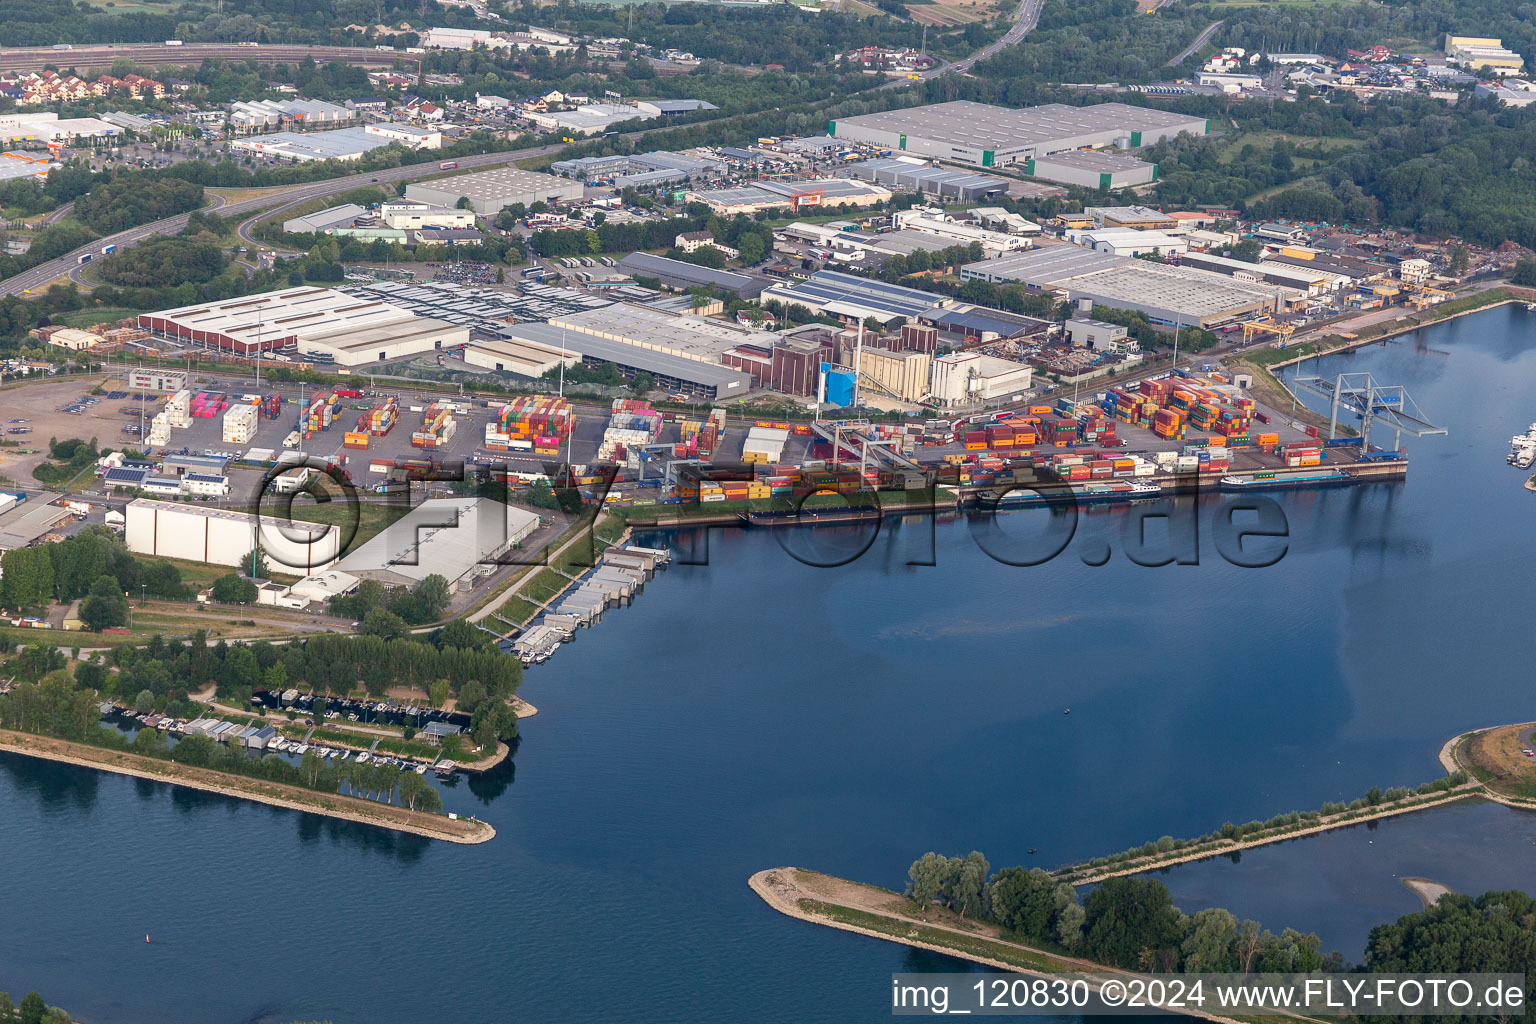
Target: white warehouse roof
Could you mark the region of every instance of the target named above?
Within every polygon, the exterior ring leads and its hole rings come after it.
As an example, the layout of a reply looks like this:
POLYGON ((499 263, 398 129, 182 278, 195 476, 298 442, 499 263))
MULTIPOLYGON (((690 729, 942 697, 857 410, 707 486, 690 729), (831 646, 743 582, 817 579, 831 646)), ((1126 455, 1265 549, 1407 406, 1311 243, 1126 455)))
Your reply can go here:
POLYGON ((440 574, 453 584, 532 534, 540 525, 539 515, 482 497, 429 499, 350 553, 335 567, 341 572, 394 585, 413 586, 430 574, 440 574))

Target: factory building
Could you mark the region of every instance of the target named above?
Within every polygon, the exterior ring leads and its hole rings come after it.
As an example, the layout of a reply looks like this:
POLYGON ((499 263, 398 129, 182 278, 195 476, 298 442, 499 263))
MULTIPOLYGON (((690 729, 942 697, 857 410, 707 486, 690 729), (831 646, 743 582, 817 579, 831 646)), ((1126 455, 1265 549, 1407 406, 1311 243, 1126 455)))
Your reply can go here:
POLYGON ((337 526, 304 523, 226 509, 138 498, 126 506, 125 538, 128 549, 135 554, 173 558, 234 567, 248 562, 254 544, 258 544, 268 564, 276 571, 308 573, 329 568, 341 554, 341 534, 337 526))
POLYGON ((1177 217, 1139 205, 1126 206, 1090 206, 1084 208, 1083 215, 1092 219, 1096 226, 1104 228, 1124 228, 1153 231, 1166 231, 1178 228, 1181 222, 1177 217))
POLYGON ((1125 154, 1108 151, 1077 150, 1033 158, 1026 162, 1025 174, 1062 184, 1109 190, 1150 183, 1156 180, 1158 166, 1125 154))
POLYGON ((813 208, 842 206, 866 207, 882 204, 891 198, 891 190, 875 183, 845 178, 821 178, 817 179, 789 181, 760 180, 748 185, 723 189, 692 191, 685 194, 685 200, 703 202, 715 213, 722 216, 751 215, 764 210, 787 208, 797 211, 813 208))
POLYGON ((512 373, 535 379, 562 365, 569 367, 581 364, 581 352, 568 348, 562 352, 561 348, 526 339, 503 337, 491 339, 475 339, 465 349, 462 357, 467 364, 487 370, 512 373))
POLYGON ((477 221, 473 211, 435 205, 414 200, 401 200, 382 203, 379 212, 379 219, 388 227, 394 229, 446 228, 451 229, 473 229, 477 221))
POLYGON ((468 588, 477 569, 494 570, 494 562, 539 529, 539 515, 483 497, 429 498, 350 553, 337 564, 338 571, 364 580, 373 579, 390 586, 414 587, 432 573, 445 577, 454 591, 468 588))
POLYGON ((359 127, 313 132, 296 132, 286 131, 263 135, 234 139, 229 144, 232 149, 242 150, 296 163, 335 159, 345 161, 356 160, 364 154, 389 145, 391 140, 368 132, 359 127))
POLYGON ((712 400, 722 400, 742 396, 752 389, 751 373, 718 362, 712 363, 585 332, 534 322, 518 324, 502 328, 501 335, 510 340, 535 342, 558 351, 564 345, 569 352, 580 352, 583 364, 596 367, 612 362, 627 379, 642 371, 650 374, 659 388, 712 400))
POLYGON ((1285 311, 1298 296, 1294 290, 1261 283, 1247 282, 1198 269, 1157 263, 1060 244, 961 267, 961 279, 1005 283, 1022 283, 1033 290, 1064 293, 1071 300, 1087 299, 1096 304, 1145 312, 1156 324, 1213 327, 1255 315, 1285 311))
POLYGON ((1107 147, 1136 148, 1187 132, 1202 137, 1209 130, 1206 120, 1156 109, 1109 102, 1079 107, 1060 104, 1014 109, 966 101, 957 101, 867 114, 838 120, 829 125, 829 134, 839 138, 948 162, 1002 168, 1064 151, 1107 147))
MULTIPOLYGON (((978 306, 963 305, 952 308, 935 308, 919 316, 919 323, 935 332, 935 341, 962 345, 983 344, 995 341, 1046 335, 1051 327, 1051 322, 1031 317, 978 306)), ((920 329, 905 324, 902 328, 903 333, 920 329)))
POLYGON ((1523 69, 1523 60, 1519 54, 1504 47, 1501 39, 1490 37, 1461 36, 1446 34, 1444 48, 1447 62, 1471 70, 1489 69, 1496 77, 1517 74, 1523 69))
POLYGON ((920 208, 897 211, 892 218, 898 229, 936 236, 951 245, 968 245, 974 242, 980 244, 991 255, 1027 249, 1032 243, 1022 235, 995 231, 975 224, 952 220, 940 211, 920 208))
POLYGON ((714 269, 687 262, 637 251, 623 258, 617 262, 617 269, 634 276, 654 278, 664 287, 678 291, 687 291, 697 287, 714 287, 717 292, 733 294, 743 299, 756 298, 763 289, 763 282, 743 274, 714 269))
POLYGON ((312 361, 348 366, 395 359, 467 343, 468 328, 416 315, 384 302, 370 301, 329 289, 300 288, 259 294, 140 315, 138 325, 158 335, 194 346, 218 347, 243 356, 287 348, 312 361))
POLYGON ((445 207, 457 207, 461 199, 467 199, 472 210, 482 216, 492 216, 507 206, 519 203, 528 206, 540 201, 551 203, 582 198, 583 184, 547 174, 527 171, 514 167, 498 167, 490 170, 407 184, 405 198, 445 207))
POLYGON ((836 343, 834 337, 824 326, 813 325, 778 337, 770 344, 743 344, 722 354, 722 364, 751 373, 752 385, 802 397, 812 397, 817 395, 821 363, 835 360, 836 343))
POLYGON ((837 317, 845 322, 858 323, 872 317, 884 323, 918 318, 933 308, 952 305, 952 301, 946 297, 902 286, 833 271, 822 270, 814 274, 808 280, 792 285, 775 285, 764 290, 760 298, 762 302, 777 301, 787 306, 800 305, 814 313, 837 317))
POLYGON ((1007 182, 1000 179, 944 167, 932 166, 924 161, 912 158, 888 158, 870 160, 851 165, 850 170, 856 177, 900 189, 968 203, 981 201, 989 197, 1006 193, 1007 182))
POLYGON ((367 212, 363 207, 352 204, 344 204, 305 215, 292 218, 283 222, 283 231, 289 233, 322 233, 341 227, 351 227, 357 218, 365 216, 367 212))
POLYGON ((1206 253, 1187 253, 1181 259, 1181 265, 1210 271, 1243 280, 1266 283, 1291 288, 1305 295, 1318 296, 1352 287, 1353 281, 1348 275, 1336 273, 1319 268, 1304 267, 1267 260, 1256 263, 1248 262, 1206 253))
POLYGON ((973 352, 951 352, 934 359, 932 364, 931 393, 934 401, 944 406, 963 406, 1011 398, 1029 391, 1032 385, 1032 366, 973 352))
POLYGON ((899 400, 916 403, 922 401, 929 393, 933 358, 929 353, 915 350, 893 350, 876 347, 866 342, 859 353, 847 352, 842 361, 845 366, 854 366, 861 378, 860 387, 884 393, 899 400))
POLYGON ((1065 323, 1065 333, 1071 345, 1097 351, 1124 353, 1139 350, 1139 343, 1128 335, 1128 327, 1088 318, 1072 318, 1065 323))
POLYGON ((726 161, 665 151, 656 151, 642 154, 613 155, 580 158, 554 162, 549 169, 555 174, 593 183, 641 174, 667 172, 676 176, 675 181, 692 177, 717 176, 726 169, 726 161))
POLYGON ((1188 247, 1186 238, 1155 231, 1126 228, 1098 228, 1094 229, 1070 229, 1064 236, 1073 243, 1098 251, 1127 256, 1158 254, 1166 256, 1184 253, 1188 247))
POLYGON ((368 125, 364 128, 365 134, 377 136, 387 142, 399 143, 409 148, 420 150, 436 150, 442 148, 443 137, 441 132, 433 130, 392 123, 377 123, 368 125))

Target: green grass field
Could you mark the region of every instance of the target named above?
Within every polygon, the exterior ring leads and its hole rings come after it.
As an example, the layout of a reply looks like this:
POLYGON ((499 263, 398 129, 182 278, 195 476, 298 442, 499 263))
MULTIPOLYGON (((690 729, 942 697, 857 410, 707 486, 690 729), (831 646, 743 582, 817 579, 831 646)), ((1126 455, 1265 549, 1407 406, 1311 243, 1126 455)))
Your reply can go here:
POLYGON ((102 323, 108 323, 140 314, 144 310, 122 307, 102 307, 104 308, 78 310, 62 314, 57 318, 70 328, 85 328, 102 323))

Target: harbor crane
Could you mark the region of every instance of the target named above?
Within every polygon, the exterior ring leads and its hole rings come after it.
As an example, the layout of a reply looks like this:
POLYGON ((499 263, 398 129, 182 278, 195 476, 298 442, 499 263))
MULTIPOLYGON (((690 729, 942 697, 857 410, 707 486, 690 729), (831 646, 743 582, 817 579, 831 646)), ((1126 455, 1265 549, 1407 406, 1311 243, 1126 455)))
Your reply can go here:
POLYGON ((1455 292, 1427 285, 1416 285, 1412 297, 1408 300, 1418 311, 1426 307, 1455 297, 1455 292))
POLYGON ((1336 439, 1340 410, 1358 415, 1361 419, 1360 438, 1362 454, 1369 452, 1369 437, 1373 425, 1394 431, 1393 451, 1399 450, 1403 433, 1415 437, 1446 435, 1449 431, 1430 422, 1402 385, 1378 385, 1370 372, 1350 372, 1331 377, 1296 377, 1292 382, 1294 387, 1324 398, 1330 402, 1329 440, 1336 439))
POLYGON ((1251 342, 1256 334, 1274 334, 1278 340, 1278 347, 1284 348, 1295 330, 1295 325, 1288 323, 1275 323, 1267 321, 1248 321, 1243 324, 1243 341, 1245 345, 1251 342))

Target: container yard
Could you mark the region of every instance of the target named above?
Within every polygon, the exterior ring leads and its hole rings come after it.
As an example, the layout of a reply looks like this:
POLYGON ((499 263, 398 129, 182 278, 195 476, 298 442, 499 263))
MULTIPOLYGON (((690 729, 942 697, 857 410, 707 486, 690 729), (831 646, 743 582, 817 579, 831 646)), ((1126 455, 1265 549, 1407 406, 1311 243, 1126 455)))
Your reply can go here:
POLYGON ((411 446, 423 449, 441 449, 449 447, 456 432, 456 424, 449 403, 443 402, 435 402, 422 408, 422 419, 420 425, 411 435, 411 446))

